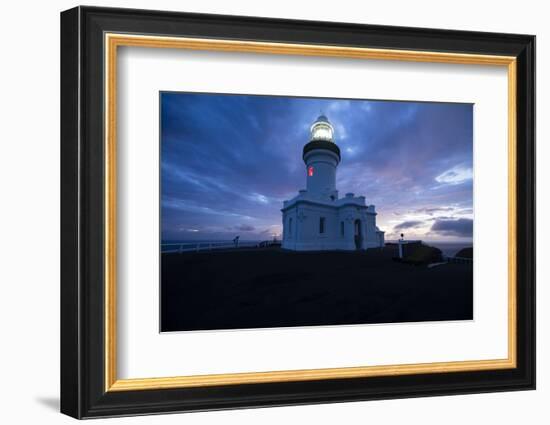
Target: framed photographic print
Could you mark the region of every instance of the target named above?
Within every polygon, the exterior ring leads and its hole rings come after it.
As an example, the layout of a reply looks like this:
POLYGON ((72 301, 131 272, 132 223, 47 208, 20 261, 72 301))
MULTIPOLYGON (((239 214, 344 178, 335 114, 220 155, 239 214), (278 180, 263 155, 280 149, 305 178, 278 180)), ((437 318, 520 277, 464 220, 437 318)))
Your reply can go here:
POLYGON ((61 13, 61 161, 62 165, 61 412, 81 418, 530 389, 535 389, 534 76, 535 36, 119 9, 79 7, 61 13))

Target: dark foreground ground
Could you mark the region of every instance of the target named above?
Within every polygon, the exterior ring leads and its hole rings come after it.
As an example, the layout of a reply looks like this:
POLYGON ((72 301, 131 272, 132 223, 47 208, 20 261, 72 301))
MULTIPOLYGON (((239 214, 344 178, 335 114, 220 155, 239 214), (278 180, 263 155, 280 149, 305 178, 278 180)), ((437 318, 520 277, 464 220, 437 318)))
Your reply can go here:
POLYGON ((161 276, 161 331, 251 328, 376 323, 449 320, 465 320, 473 318, 473 281, 472 264, 446 264, 430 268, 399 263, 391 260, 395 250, 388 248, 358 252, 318 252, 296 253, 274 248, 265 248, 162 255, 161 276))

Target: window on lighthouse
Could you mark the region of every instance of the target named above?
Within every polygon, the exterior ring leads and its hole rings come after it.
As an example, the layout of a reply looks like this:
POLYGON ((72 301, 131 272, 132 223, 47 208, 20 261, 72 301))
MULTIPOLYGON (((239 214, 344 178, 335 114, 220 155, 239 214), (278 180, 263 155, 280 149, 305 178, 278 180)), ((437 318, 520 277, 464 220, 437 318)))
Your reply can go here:
POLYGON ((308 175, 309 177, 313 176, 314 172, 314 170, 313 166, 309 166, 308 169, 308 175))
POLYGON ((329 140, 333 137, 332 136, 330 129, 326 127, 318 127, 315 131, 313 136, 314 140, 329 140))

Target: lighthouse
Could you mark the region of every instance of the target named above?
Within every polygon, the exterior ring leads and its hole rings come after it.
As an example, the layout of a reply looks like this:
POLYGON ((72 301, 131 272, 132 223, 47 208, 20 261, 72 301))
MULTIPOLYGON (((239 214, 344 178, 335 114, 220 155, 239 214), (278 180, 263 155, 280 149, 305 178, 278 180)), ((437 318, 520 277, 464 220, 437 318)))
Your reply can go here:
POLYGON ((297 196, 283 203, 282 213, 283 231, 282 248, 300 251, 331 250, 362 250, 384 246, 384 233, 376 225, 376 213, 374 205, 366 205, 366 197, 348 193, 340 199, 336 184, 337 169, 342 160, 341 151, 335 141, 335 133, 334 128, 327 117, 322 114, 310 126, 310 138, 303 148, 302 158, 305 164, 306 188, 299 191, 297 196))
POLYGON ((341 159, 340 149, 334 141, 334 130, 326 116, 320 115, 310 128, 310 141, 303 147, 303 158, 307 171, 306 189, 309 194, 317 199, 326 201, 333 200, 338 198, 338 192, 336 189, 336 170, 341 159))

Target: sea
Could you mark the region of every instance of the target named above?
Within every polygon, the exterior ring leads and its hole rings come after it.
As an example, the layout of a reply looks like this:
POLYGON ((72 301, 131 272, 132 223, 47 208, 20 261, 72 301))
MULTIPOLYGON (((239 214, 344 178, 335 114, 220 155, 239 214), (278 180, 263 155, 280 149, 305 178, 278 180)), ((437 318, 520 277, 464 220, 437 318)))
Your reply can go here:
MULTIPOLYGON (((448 242, 434 241, 422 240, 423 243, 430 246, 435 247, 441 250, 444 256, 452 257, 456 255, 461 249, 466 248, 473 247, 473 242, 469 241, 462 242, 458 241, 448 242)), ((386 240, 386 243, 397 243, 397 240, 386 240)))
POLYGON ((450 242, 428 241, 424 241, 425 244, 438 248, 442 251, 443 255, 450 257, 455 256, 460 250, 464 248, 473 247, 473 242, 450 242))

